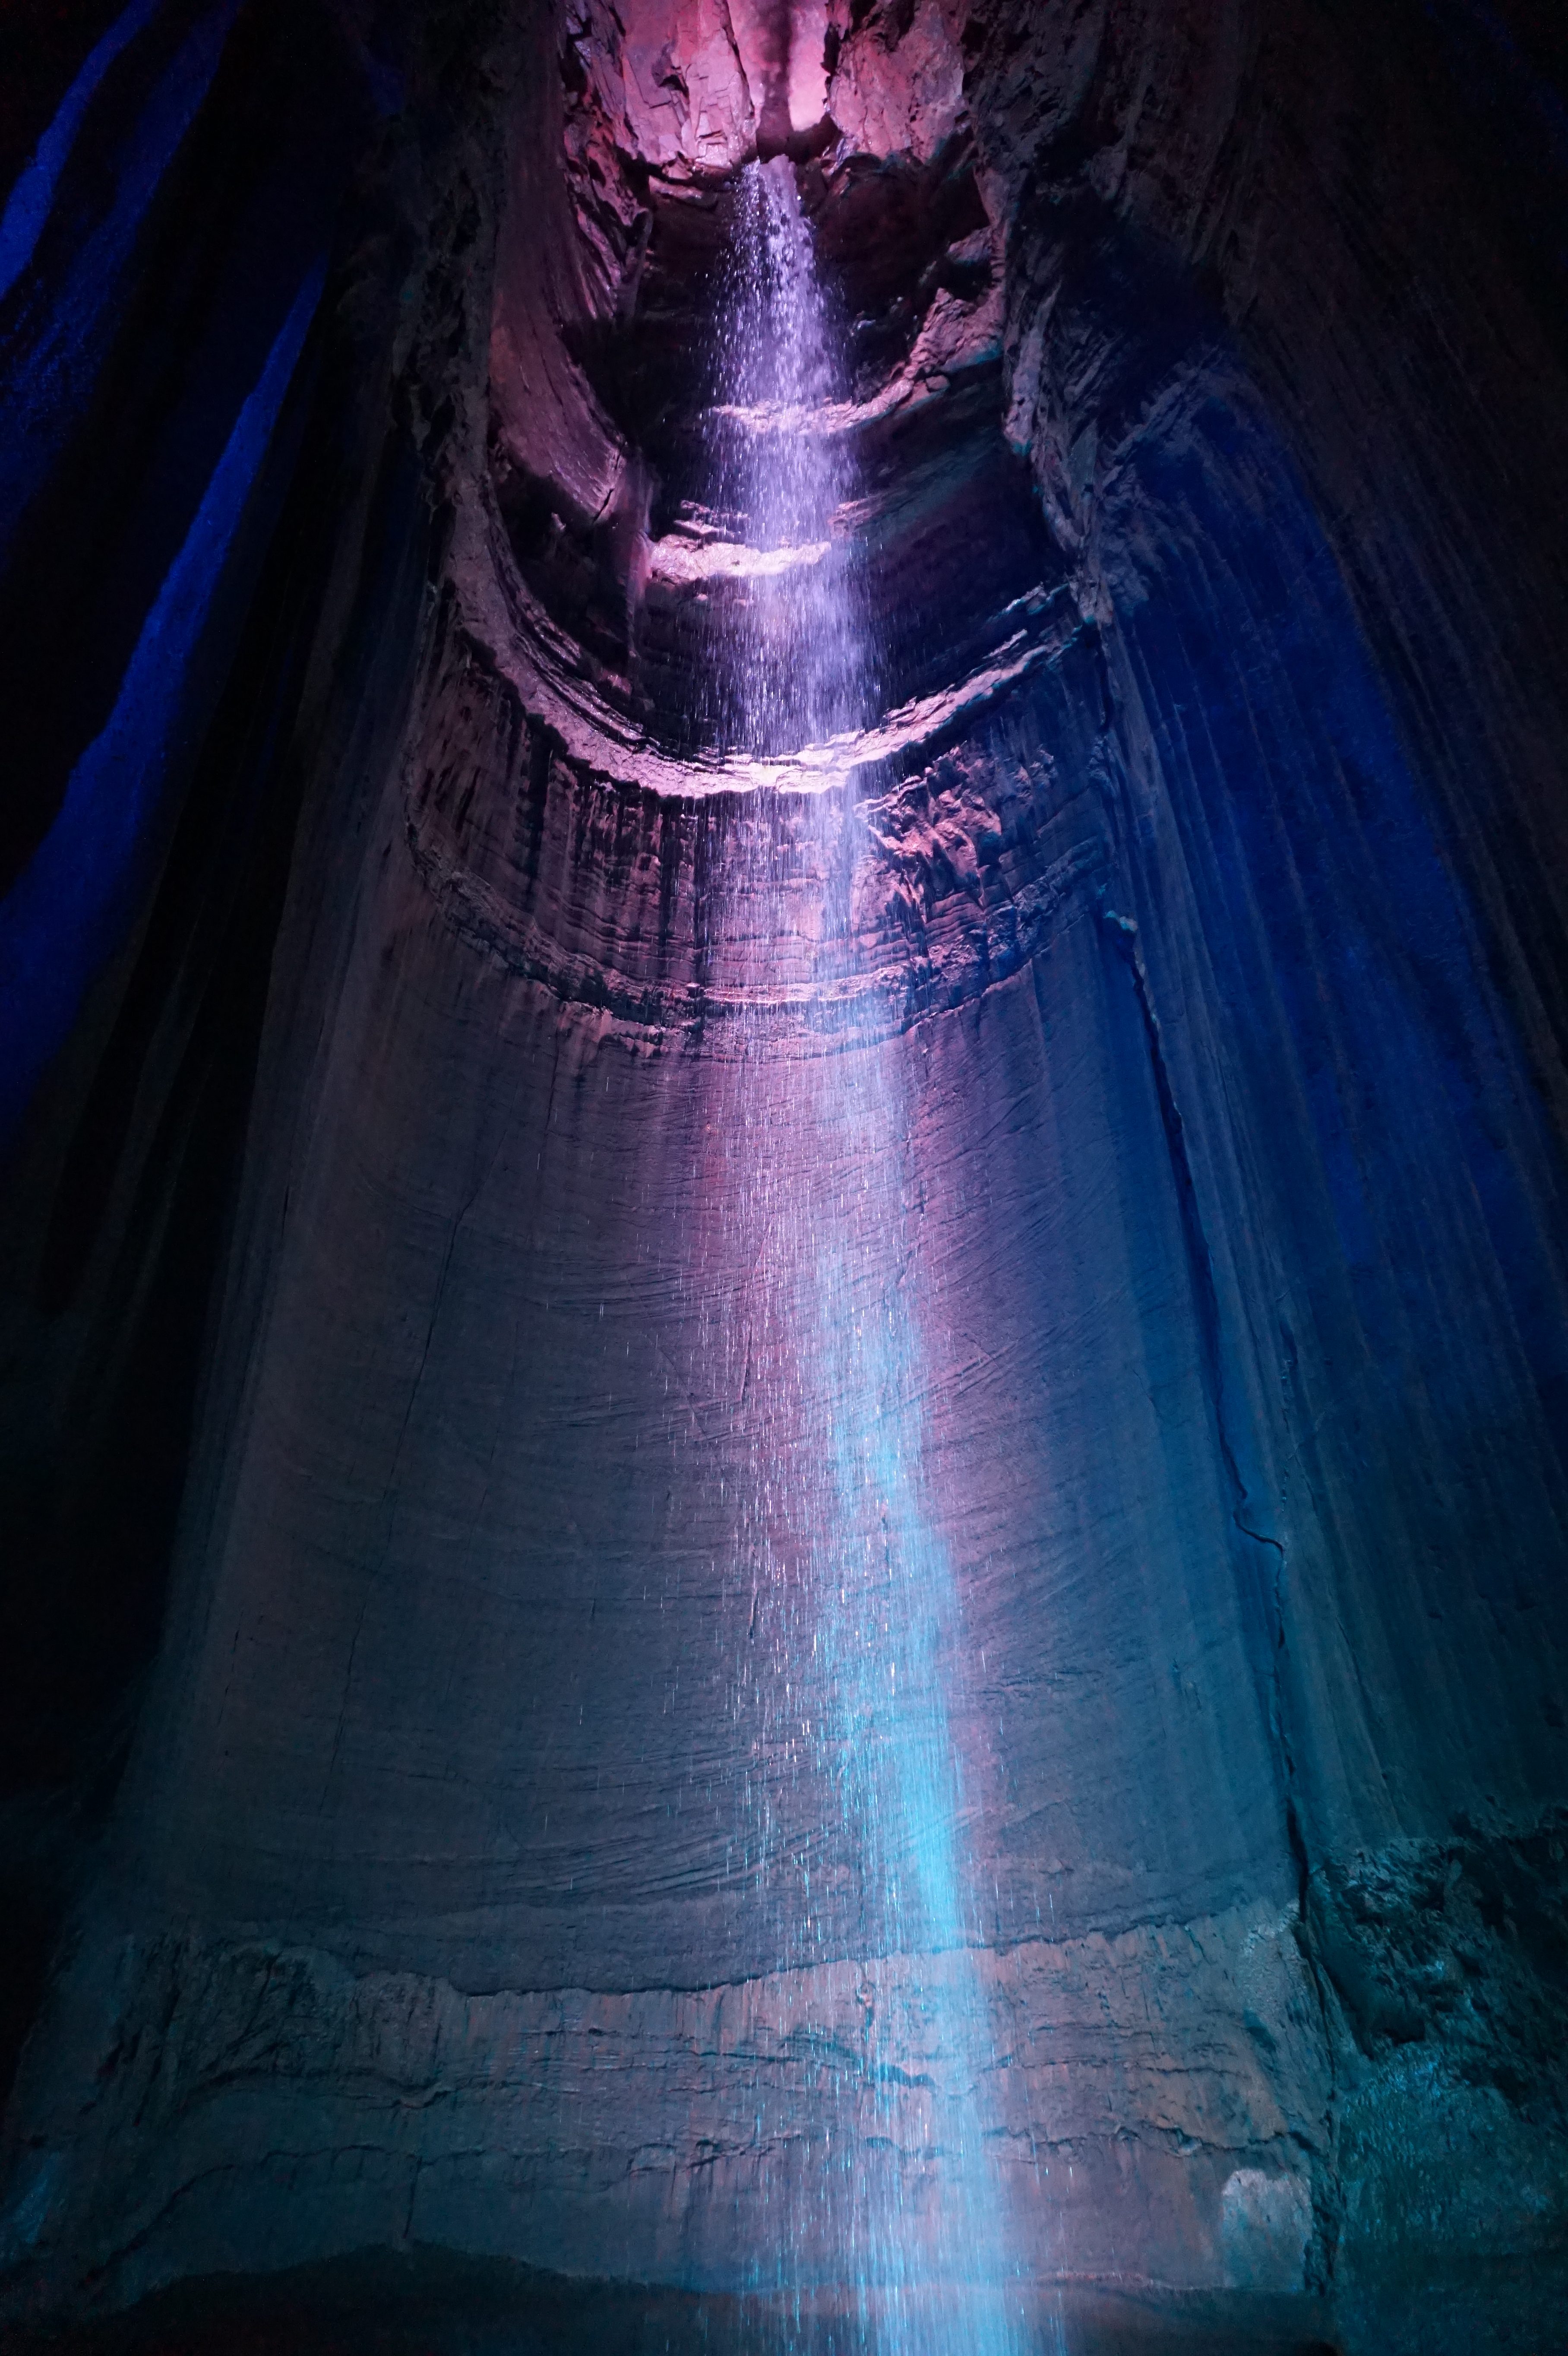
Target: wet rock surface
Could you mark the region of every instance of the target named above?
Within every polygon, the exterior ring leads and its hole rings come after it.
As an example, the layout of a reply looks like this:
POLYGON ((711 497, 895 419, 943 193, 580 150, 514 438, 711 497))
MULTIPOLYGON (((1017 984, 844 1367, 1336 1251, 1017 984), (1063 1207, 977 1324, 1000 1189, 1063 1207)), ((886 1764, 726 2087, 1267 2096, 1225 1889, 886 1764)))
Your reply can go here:
MULTIPOLYGON (((458 2260, 437 2251, 398 2256, 363 2256, 329 2267, 293 2269, 243 2282, 211 2280, 157 2296, 123 2319, 22 2346, 81 2351, 81 2356, 132 2356, 154 2345, 174 2356, 201 2356, 217 2343, 266 2356, 286 2348, 305 2356, 348 2344, 370 2356, 400 2356, 409 2349, 520 2350, 524 2356, 559 2356, 591 2348, 643 2356, 645 2351, 719 2349, 743 2356, 767 2356, 787 2348, 826 2353, 841 2341, 846 2318, 827 2308, 782 2310, 677 2291, 587 2285, 493 2262, 458 2260)), ((1152 2302, 1129 2294, 1070 2291, 1061 2299, 1061 2317, 1083 2356, 1327 2356, 1333 2344, 1319 2336, 1326 2319, 1309 2306, 1245 2294, 1152 2302)))
MULTIPOLYGON (((778 2319, 732 2303, 835 2134, 912 2206, 939 2202, 962 2110, 995 2151, 1042 2329, 1065 2281, 1069 2347, 1555 2347, 1568 2218, 1565 1601, 1564 906, 1562 253, 1538 223, 1560 194, 1558 31, 1537 11, 901 5, 777 11, 592 6, 240 16, 86 355, 103 371, 78 424, 41 400, 48 293, 105 198, 83 182, 0 319, 7 366, 64 455, 19 504, 10 649, 37 648, 79 576, 104 612, 80 692, 30 698, 18 866, 48 834, 201 486, 320 241, 335 253, 325 305, 192 659, 183 724, 72 1030, 9 1151, 4 1431, 16 1568, 8 1865, 19 1915, 5 2291, 18 2327, 127 2307, 80 2346, 435 2345, 616 2346, 771 2345, 778 2319), (761 1452, 800 1486, 819 1443, 776 1331, 807 1316, 814 1263, 776 1254, 771 1203, 823 1225, 859 1177, 830 1085, 870 1067, 901 1116, 892 1194, 857 1242, 919 1304, 930 1512, 961 1596, 944 1660, 976 1906, 962 1952, 872 1958, 899 2084, 869 2132, 867 1890, 823 1773, 768 1749, 754 1697, 793 1640, 736 1505, 761 1452), (690 724, 744 543, 700 509, 704 361, 737 166, 759 147, 793 155, 846 357, 831 412, 858 480, 835 525, 880 650, 879 710, 838 744, 748 760, 690 724), (934 2039, 923 1994, 962 1969, 979 1991, 981 2063, 934 2039), (823 1954, 786 1966, 779 1923, 808 1859, 823 1954), (153 323, 192 363, 181 407, 136 373, 153 323), (761 1878, 748 1777, 772 1794, 761 1878)), ((104 154, 164 89, 174 21, 103 80, 104 154)))

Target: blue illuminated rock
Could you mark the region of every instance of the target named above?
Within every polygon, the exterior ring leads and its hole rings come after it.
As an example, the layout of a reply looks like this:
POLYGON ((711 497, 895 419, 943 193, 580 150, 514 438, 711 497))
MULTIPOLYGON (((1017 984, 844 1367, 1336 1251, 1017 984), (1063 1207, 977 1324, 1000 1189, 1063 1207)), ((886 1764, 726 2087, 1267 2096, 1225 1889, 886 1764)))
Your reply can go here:
MULTIPOLYGON (((24 1538, 17 1636, 16 1882, 37 1914, 38 2012, 7 2117, 6 2312, 68 2319, 220 2274, 207 2329, 283 2296, 258 2278, 311 2265, 298 2319, 405 2278, 457 2334, 470 2297, 586 2346, 618 2315, 724 2344, 797 2290, 825 2333, 863 2299, 874 2346, 1009 2351, 1064 2345, 1154 2344, 1172 2318, 1272 2346, 1478 2346, 1499 2258, 1518 2329, 1551 2330, 1568 2238, 1565 1076, 1562 285, 1539 208, 1561 184, 1542 25, 1521 5, 1513 48, 1456 10, 1330 25, 1320 13, 920 5, 726 15, 690 5, 503 9, 448 48, 435 21, 331 26, 358 126, 321 324, 196 653, 159 820, 11 1159, 5 1472, 24 1538), (719 278, 756 141, 788 156, 843 360, 810 418, 838 502, 821 537, 782 550, 712 475, 719 278), (732 725, 738 616, 795 566, 852 597, 875 693, 827 742, 732 725), (163 1485, 134 1544, 109 1509, 143 1432, 163 1485), (136 1643, 91 1631, 95 1580, 135 1610, 136 1643), (974 2319, 1005 2257, 1025 2322, 974 2319)), ((88 723, 40 693, 37 840, 88 723)), ((245 87, 219 70, 197 118, 213 161, 245 87)), ((144 267, 176 274, 188 213, 169 200, 144 267)), ((69 446, 93 485, 116 446, 99 410, 69 446)), ((246 393, 232 383, 207 421, 215 464, 246 393)), ((276 133, 315 155, 326 136, 307 107, 276 133)), ((133 40, 103 95, 134 113, 133 40)))

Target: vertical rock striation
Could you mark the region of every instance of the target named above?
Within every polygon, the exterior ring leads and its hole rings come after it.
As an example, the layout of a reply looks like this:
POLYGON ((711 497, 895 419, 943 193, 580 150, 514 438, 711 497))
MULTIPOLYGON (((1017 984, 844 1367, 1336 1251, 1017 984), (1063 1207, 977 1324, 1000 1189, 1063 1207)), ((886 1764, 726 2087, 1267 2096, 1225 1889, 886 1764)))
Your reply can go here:
MULTIPOLYGON (((1468 2347, 1508 2319, 1545 2345, 1568 2222, 1565 1545, 1563 572, 1561 35, 1534 8, 1253 6, 527 5, 379 11, 301 5, 59 16, 16 149, 57 177, 3 311, 13 891, 0 907, 11 1093, 4 1312, 8 1874, 19 1913, 5 2244, 9 2315, 77 2319, 219 2273, 252 2279, 385 2254, 590 2345, 631 2285, 680 2331, 731 2334, 835 2149, 921 2218, 977 2121, 1040 2329, 1069 2283, 1068 2332, 1152 2336, 1184 2309, 1268 2345, 1468 2347), (817 1416, 858 1413, 851 1352, 806 1403, 781 1341, 815 1314, 811 1253, 769 1261, 746 1212, 759 1167, 804 1234, 845 1218, 868 1308, 896 1295, 915 1335, 924 1499, 958 1601, 938 1649, 969 1899, 962 1944, 891 1950, 824 1756, 791 1740, 834 1697, 760 1561, 757 1465, 788 1495, 819 1475, 817 1416), (846 356, 813 421, 843 491, 825 559, 850 571, 875 649, 875 711, 826 743, 726 742, 710 672, 760 554, 704 486, 708 352, 740 166, 759 151, 790 158, 846 356), (901 1108, 873 1193, 830 1096, 901 1108), (962 1980, 976 2032, 955 2045, 934 1992, 962 1980), (93 802, 80 782, 112 755, 135 792, 93 802), (809 1876, 811 1953, 780 1936, 809 1876)), ((787 2254, 828 2320, 848 2296, 829 2235, 787 2254)))

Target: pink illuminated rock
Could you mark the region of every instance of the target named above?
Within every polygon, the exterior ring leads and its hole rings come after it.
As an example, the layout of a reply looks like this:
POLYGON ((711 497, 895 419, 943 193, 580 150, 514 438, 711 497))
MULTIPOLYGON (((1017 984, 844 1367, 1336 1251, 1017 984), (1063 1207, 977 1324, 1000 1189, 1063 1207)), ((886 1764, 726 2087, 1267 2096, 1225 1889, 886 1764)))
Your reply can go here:
MULTIPOLYGON (((620 87, 632 152, 656 167, 719 171, 731 168, 754 143, 759 112, 737 35, 733 10, 722 0, 634 0, 625 9, 625 28, 622 42, 620 87)), ((600 89, 613 90, 613 68, 605 45, 596 42, 592 49, 592 71, 600 89)))
POLYGON ((827 77, 825 57, 830 18, 838 12, 827 0, 732 0, 731 15, 737 46, 752 93, 763 147, 774 152, 816 132, 827 113, 827 77))
POLYGON ((827 106, 848 150, 883 160, 904 156, 928 163, 958 131, 965 119, 965 82, 959 37, 969 11, 965 0, 918 0, 900 37, 891 38, 887 13, 844 41, 830 84, 827 106))
MULTIPOLYGON (((56 1645, 108 1695, 14 1845, 67 1927, 7 2116, 0 2319, 76 2318, 173 2284, 446 2254, 577 2278, 584 2346, 611 2344, 635 2296, 724 2299, 707 2345, 753 2344, 880 2311, 907 2233, 965 2356, 965 2258, 995 2260, 1049 2349, 1061 2285, 1100 2307, 1084 2331, 1355 2351, 1499 2345, 1444 2285, 1551 2282, 1568 2239, 1564 2044, 1568 1011, 1559 516, 1568 509, 1555 265, 1471 114, 1500 51, 1476 15, 1194 5, 517 0, 468 51, 448 10, 407 9, 408 100, 364 135, 309 377, 254 501, 259 553, 223 593, 249 617, 192 787, 18 1158, 3 1244, 6 1545, 21 1558, 103 1440, 196 1402, 158 1657, 106 1672, 132 1505, 92 1524, 56 1645), (763 151, 809 238, 836 348, 818 399, 735 399, 737 174, 763 151), (764 747, 713 724, 751 604, 792 583, 831 588, 869 650, 865 710, 764 747), (766 545, 731 431, 816 436, 824 512, 766 545)), ((127 589, 188 444, 130 402, 167 352, 133 305, 105 392, 38 524, 127 589)), ((178 289, 220 281, 207 149, 146 234, 178 289)), ((15 1646, 38 1725, 65 1751, 48 1655, 15 1646)), ((1552 123, 1500 83, 1519 185, 1552 123)), ((192 380, 210 399, 233 320, 218 308, 192 380)))

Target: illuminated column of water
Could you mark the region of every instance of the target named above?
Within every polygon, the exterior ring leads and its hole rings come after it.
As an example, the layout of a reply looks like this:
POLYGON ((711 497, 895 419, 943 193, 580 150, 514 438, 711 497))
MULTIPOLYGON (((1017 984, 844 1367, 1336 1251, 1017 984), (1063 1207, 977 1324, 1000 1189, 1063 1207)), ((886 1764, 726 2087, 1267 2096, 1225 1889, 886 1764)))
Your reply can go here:
MULTIPOLYGON (((802 966, 784 879, 781 828, 735 830, 720 890, 725 936, 752 943, 758 988, 741 1023, 726 1163, 737 1258, 751 1269, 723 1342, 737 1398, 768 1397, 752 1423, 752 1493, 737 1508, 757 1593, 736 1664, 734 1706, 754 1730, 745 1846, 757 1892, 776 1921, 781 1974, 852 1966, 856 2038, 822 2034, 825 2127, 818 2167, 790 2178, 773 2215, 757 2220, 757 2288, 777 2295, 850 2294, 856 2346, 915 2356, 1014 2356, 1027 2345, 1022 2280, 975 2091, 990 2060, 990 2029, 961 1840, 965 1797, 951 1716, 963 1661, 958 1589, 926 1489, 920 1267, 909 1243, 909 1117, 884 1030, 870 1017, 806 1018, 768 978, 802 966), (746 1071, 787 1059, 793 1094, 784 1115, 812 1147, 786 1191, 776 1181, 769 1088, 747 1086, 746 1071), (805 1784, 837 1818, 790 1841, 785 1798, 805 1784)), ((725 382, 715 422, 715 499, 753 553, 718 729, 732 747, 764 755, 827 738, 853 722, 869 674, 850 573, 831 521, 853 485, 821 416, 834 388, 823 306, 792 169, 783 162, 745 175, 738 248, 721 332, 725 382)), ((815 836, 821 874, 847 873, 833 846, 852 819, 841 784, 788 819, 793 856, 815 836)), ((848 959, 852 918, 844 886, 827 893, 817 948, 827 966, 848 959)), ((789 2147, 795 2122, 780 2116, 776 2145, 789 2147)))
POLYGON ((719 514, 742 527, 754 562, 732 624, 737 643, 716 681, 709 725, 722 743, 763 754, 827 739, 859 717, 867 666, 844 540, 834 538, 833 519, 851 485, 840 445, 818 423, 837 388, 808 223, 802 214, 792 167, 784 159, 743 172, 718 339, 718 400, 709 417, 712 491, 719 514))

